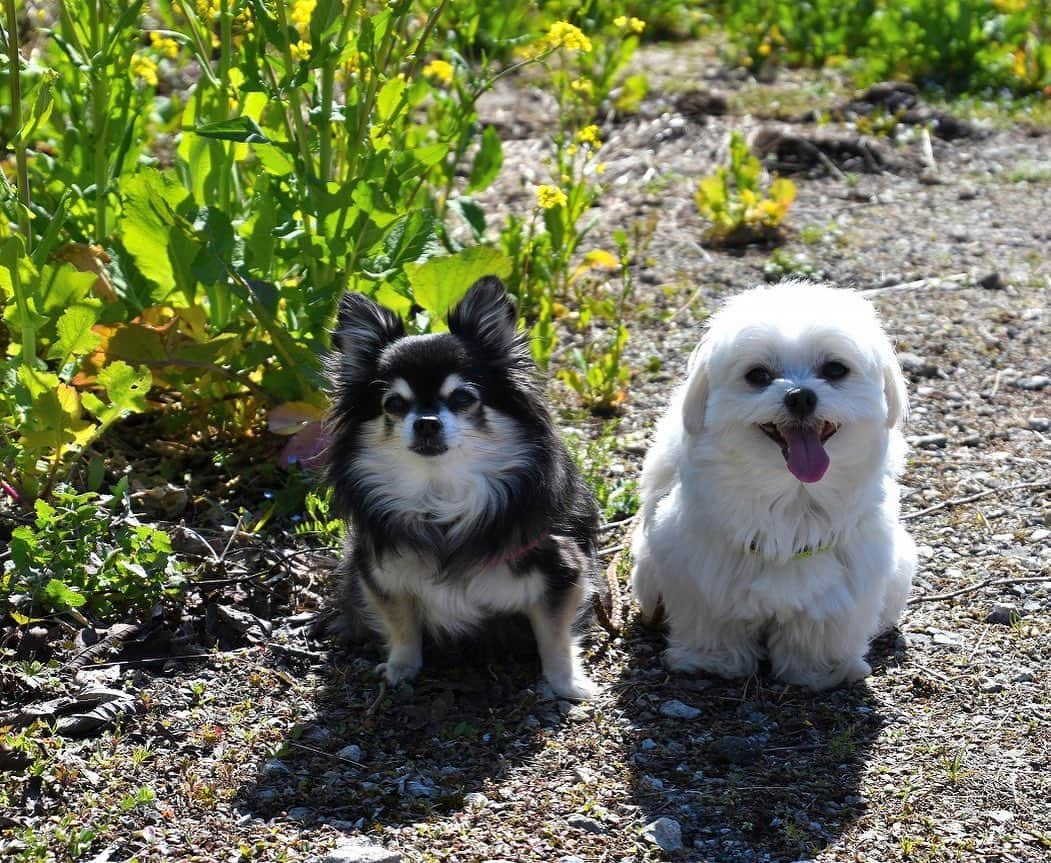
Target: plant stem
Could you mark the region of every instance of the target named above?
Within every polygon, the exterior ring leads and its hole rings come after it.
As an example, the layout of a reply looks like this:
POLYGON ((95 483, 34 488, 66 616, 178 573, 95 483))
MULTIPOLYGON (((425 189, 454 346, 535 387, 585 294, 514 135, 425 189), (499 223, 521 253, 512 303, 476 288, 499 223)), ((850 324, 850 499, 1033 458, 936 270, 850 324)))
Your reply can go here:
POLYGON ((93 116, 95 143, 94 165, 95 195, 95 241, 103 245, 108 234, 107 213, 107 201, 109 174, 108 169, 108 142, 109 120, 108 110, 109 82, 106 68, 96 65, 108 54, 108 20, 106 0, 96 0, 92 34, 92 65, 91 69, 93 116))
POLYGON ((18 197, 18 221, 28 252, 32 250, 32 243, 29 206, 31 201, 29 183, 26 143, 22 135, 23 123, 21 97, 21 59, 15 4, 15 0, 5 0, 6 25, 8 48, 12 119, 13 125, 16 130, 15 151, 18 197))

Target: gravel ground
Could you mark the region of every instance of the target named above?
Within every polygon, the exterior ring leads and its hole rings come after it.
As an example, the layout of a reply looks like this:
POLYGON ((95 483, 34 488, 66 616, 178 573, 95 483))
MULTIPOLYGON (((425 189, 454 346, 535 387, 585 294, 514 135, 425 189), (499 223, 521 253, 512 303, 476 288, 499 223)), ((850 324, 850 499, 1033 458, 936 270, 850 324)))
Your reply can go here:
MULTIPOLYGON (((629 361, 635 375, 603 471, 610 480, 629 481, 641 465, 643 442, 699 336, 702 321, 722 297, 791 270, 870 291, 899 347, 913 398, 903 505, 922 560, 901 632, 874 645, 871 678, 847 689, 814 695, 761 676, 744 682, 668 675, 658 662, 661 634, 641 628, 630 611, 618 637, 596 631, 586 661, 606 689, 591 703, 570 706, 537 685, 538 664, 474 653, 431 663, 414 686, 386 693, 371 672, 374 656, 333 656, 307 635, 332 559, 293 540, 237 538, 223 559, 270 572, 260 583, 240 578, 200 588, 196 611, 169 625, 161 662, 156 631, 141 631, 103 665, 67 666, 37 694, 13 684, 15 703, 0 724, 30 709, 56 719, 64 708, 46 701, 88 689, 132 694, 97 697, 118 719, 40 738, 50 766, 36 776, 17 751, 0 751, 0 853, 7 859, 38 837, 60 860, 76 855, 79 828, 94 828, 77 860, 315 860, 341 842, 340 860, 477 861, 752 861, 1047 860, 1051 844, 1049 656, 1051 620, 1051 358, 1047 301, 1051 284, 1051 133, 1022 125, 977 128, 951 142, 902 126, 900 140, 867 139, 864 152, 886 156, 881 173, 864 173, 865 162, 819 158, 799 175, 789 241, 771 266, 771 250, 750 248, 732 254, 704 248, 692 188, 723 157, 728 129, 739 128, 761 143, 829 135, 857 144, 853 124, 786 122, 803 109, 843 102, 836 80, 809 74, 762 86, 724 74, 703 47, 650 48, 637 59, 655 88, 638 116, 605 124, 607 182, 593 238, 654 218, 651 244, 636 268, 629 361), (723 93, 729 112, 708 116, 700 90, 723 93), (154 798, 123 800, 145 785, 154 798), (372 856, 346 839, 365 836, 372 856)), ((542 130, 551 108, 538 93, 506 89, 486 101, 485 112, 506 137, 504 173, 485 205, 525 211, 542 174, 542 130)), ((568 413, 566 423, 597 436, 601 424, 568 413)), ((231 532, 196 531, 221 551, 231 532)), ((623 542, 623 528, 612 529, 609 546, 623 542)))

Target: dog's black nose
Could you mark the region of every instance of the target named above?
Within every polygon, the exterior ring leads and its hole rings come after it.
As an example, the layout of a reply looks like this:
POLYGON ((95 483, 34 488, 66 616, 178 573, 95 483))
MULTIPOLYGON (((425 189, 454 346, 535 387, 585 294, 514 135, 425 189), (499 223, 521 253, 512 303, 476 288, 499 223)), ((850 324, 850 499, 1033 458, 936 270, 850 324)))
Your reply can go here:
POLYGON ((795 388, 785 393, 784 404, 793 417, 800 419, 807 417, 813 413, 816 408, 818 399, 816 394, 811 388, 795 388))
POLYGON ((421 437, 434 437, 440 434, 442 430, 442 422, 437 416, 431 415, 424 415, 416 418, 413 424, 414 432, 421 437))

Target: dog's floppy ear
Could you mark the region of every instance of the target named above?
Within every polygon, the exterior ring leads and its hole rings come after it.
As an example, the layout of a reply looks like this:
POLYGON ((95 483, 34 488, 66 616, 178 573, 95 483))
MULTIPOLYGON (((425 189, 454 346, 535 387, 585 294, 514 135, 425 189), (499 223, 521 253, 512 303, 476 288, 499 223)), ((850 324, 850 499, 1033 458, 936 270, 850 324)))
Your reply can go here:
POLYGON ((710 351, 706 342, 702 341, 693 352, 688 363, 688 376, 685 388, 682 407, 684 427, 689 434, 696 435, 703 430, 709 391, 709 359, 710 351))
POLYGON ((496 356, 509 357, 515 353, 520 342, 516 329, 516 311, 500 278, 492 275, 483 277, 474 283, 456 306, 448 314, 448 324, 450 332, 467 340, 475 342, 496 356))
POLYGON ((887 410, 886 424, 887 428, 892 428, 899 424, 903 424, 907 420, 908 412, 908 395, 905 380, 899 363, 889 342, 881 351, 884 388, 884 393, 887 410))
POLYGON ((339 304, 336 329, 332 335, 332 343, 338 352, 333 370, 338 380, 364 381, 374 374, 379 355, 385 346, 405 335, 403 322, 393 313, 360 293, 347 292, 342 297, 339 304))

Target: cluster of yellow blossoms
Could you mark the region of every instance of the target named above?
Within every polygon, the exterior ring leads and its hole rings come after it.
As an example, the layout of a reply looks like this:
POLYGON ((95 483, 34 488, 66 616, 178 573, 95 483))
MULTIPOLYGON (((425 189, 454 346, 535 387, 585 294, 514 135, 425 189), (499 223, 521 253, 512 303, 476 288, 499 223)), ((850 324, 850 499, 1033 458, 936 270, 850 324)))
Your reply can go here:
POLYGON ((586 53, 592 50, 592 42, 578 27, 565 21, 557 21, 552 24, 543 40, 546 47, 555 48, 562 48, 586 53))
POLYGON ((142 54, 137 53, 132 56, 130 64, 130 71, 133 77, 141 81, 150 87, 156 87, 159 79, 157 74, 158 64, 151 58, 142 54))
POLYGON ((645 30, 646 22, 636 17, 630 17, 621 15, 616 17, 613 23, 618 29, 632 32, 636 34, 640 34, 645 30))
POLYGON ((168 59, 176 59, 178 55, 180 46, 177 41, 156 31, 150 31, 149 36, 151 46, 158 50, 161 55, 168 59))
POLYGON ((299 35, 299 40, 290 46, 291 58, 297 62, 307 60, 311 56, 310 31, 310 24, 318 0, 293 0, 289 13, 289 18, 299 35))
POLYGON ((565 194, 561 189, 553 185, 545 184, 537 187, 536 192, 536 197, 538 206, 545 210, 564 205, 568 202, 565 194))
POLYGON ((424 68, 423 75, 437 79, 441 83, 446 86, 452 83, 454 75, 454 70, 452 65, 446 61, 439 59, 431 60, 424 68))

